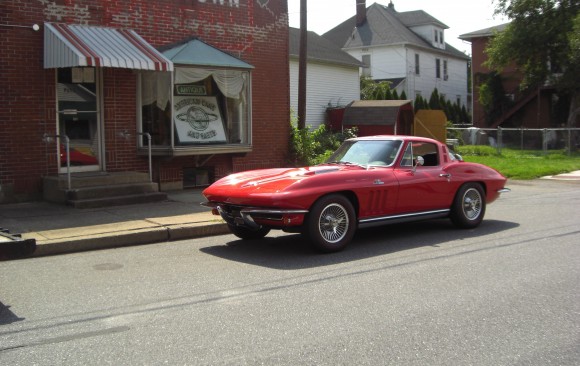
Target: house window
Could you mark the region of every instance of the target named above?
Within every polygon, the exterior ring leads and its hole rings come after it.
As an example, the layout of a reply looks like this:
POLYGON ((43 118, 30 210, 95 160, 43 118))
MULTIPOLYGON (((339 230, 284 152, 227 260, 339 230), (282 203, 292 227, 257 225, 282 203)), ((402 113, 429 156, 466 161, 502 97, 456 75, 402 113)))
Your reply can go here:
POLYGON ((436 30, 434 30, 434 37, 435 43, 436 43, 440 42, 438 40, 438 31, 436 30))
POLYGON ((441 78, 441 64, 440 59, 436 59, 436 78, 441 78))
MULTIPOLYGON (((152 145, 158 147, 194 147, 218 145, 250 145, 250 73, 244 70, 222 69, 212 69, 189 67, 176 67, 174 73, 160 72, 141 72, 141 131, 152 136, 152 145)), ((143 138, 143 147, 148 141, 143 138)))
POLYGON ((415 73, 416 75, 420 75, 420 58, 419 54, 416 53, 415 56, 415 73))
POLYGON ((439 39, 441 44, 444 44, 443 31, 440 31, 439 34, 439 39))
POLYGON ((448 64, 447 60, 444 60, 443 63, 443 76, 444 80, 448 80, 448 64))
POLYGON ((371 77, 371 55, 367 54, 366 55, 362 55, 362 61, 364 65, 362 71, 362 75, 366 77, 371 77))

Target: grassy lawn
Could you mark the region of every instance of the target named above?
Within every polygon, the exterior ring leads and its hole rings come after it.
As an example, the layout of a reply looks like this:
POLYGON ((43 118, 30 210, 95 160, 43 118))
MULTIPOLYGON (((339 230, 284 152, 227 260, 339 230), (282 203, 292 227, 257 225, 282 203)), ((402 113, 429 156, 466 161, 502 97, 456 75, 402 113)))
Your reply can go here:
POLYGON ((502 149, 501 155, 498 154, 496 149, 486 146, 459 146, 456 152, 462 155, 465 161, 480 163, 491 167, 497 170, 510 179, 519 179, 524 180, 531 179, 573 171, 580 170, 580 155, 576 153, 569 156, 563 151, 550 152, 544 156, 543 151, 527 151, 508 149, 502 149))

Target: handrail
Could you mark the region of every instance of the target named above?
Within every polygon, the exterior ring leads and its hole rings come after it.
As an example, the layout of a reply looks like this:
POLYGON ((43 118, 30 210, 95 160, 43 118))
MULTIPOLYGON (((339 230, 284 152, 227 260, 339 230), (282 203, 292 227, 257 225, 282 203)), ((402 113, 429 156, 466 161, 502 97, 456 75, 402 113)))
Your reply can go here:
POLYGON ((137 132, 137 136, 138 135, 146 136, 148 141, 148 152, 149 172, 149 181, 150 183, 153 182, 152 175, 152 153, 151 140, 151 136, 149 133, 145 133, 137 132))

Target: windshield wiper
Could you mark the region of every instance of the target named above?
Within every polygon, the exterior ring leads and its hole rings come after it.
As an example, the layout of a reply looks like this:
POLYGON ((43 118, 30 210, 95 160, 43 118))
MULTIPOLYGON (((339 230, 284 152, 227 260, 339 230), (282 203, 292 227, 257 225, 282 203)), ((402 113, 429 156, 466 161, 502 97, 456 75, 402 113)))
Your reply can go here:
POLYGON ((352 166, 358 166, 362 168, 367 169, 368 167, 368 165, 358 164, 360 163, 355 163, 347 161, 330 161, 323 164, 343 165, 352 166))

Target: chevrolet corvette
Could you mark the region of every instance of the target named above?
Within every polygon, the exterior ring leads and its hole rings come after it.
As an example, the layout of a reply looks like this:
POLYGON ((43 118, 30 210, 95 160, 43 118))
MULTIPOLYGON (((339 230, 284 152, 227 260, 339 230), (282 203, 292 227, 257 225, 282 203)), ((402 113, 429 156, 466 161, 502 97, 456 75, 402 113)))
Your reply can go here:
POLYGON ((323 252, 335 252, 341 250, 352 240, 357 229, 372 226, 448 217, 458 228, 475 228, 483 221, 487 204, 494 202, 502 193, 510 191, 505 187, 507 179, 497 171, 484 165, 464 161, 444 144, 433 139, 411 136, 372 136, 347 139, 325 163, 309 167, 264 169, 235 173, 220 179, 204 190, 203 194, 207 200, 204 205, 212 208, 213 213, 223 218, 233 234, 242 239, 261 239, 273 229, 301 233, 308 238, 315 248, 323 252))

